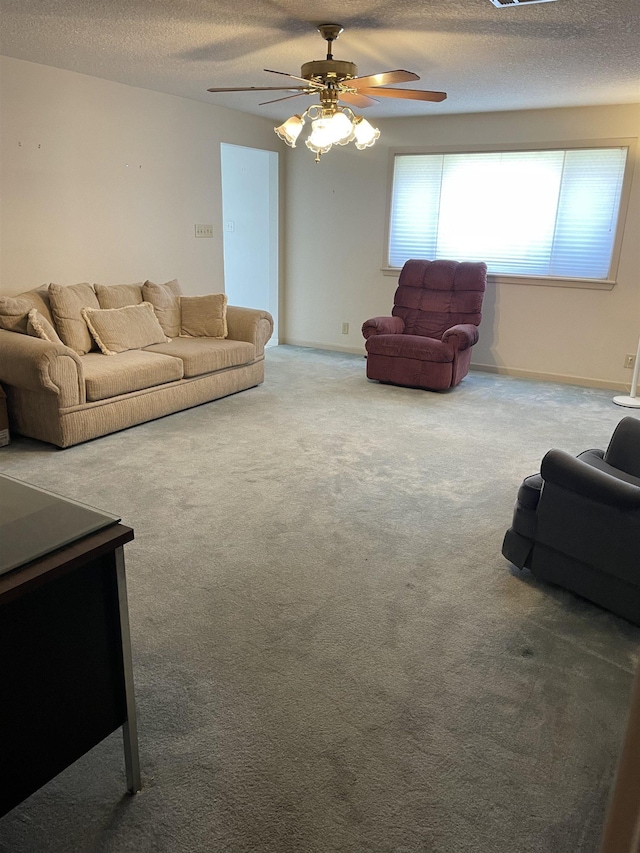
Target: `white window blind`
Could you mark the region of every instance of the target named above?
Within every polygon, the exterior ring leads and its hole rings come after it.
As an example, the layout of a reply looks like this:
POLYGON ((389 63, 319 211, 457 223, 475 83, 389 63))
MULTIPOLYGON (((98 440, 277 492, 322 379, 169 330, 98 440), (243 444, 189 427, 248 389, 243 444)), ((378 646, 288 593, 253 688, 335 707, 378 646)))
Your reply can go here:
POLYGON ((543 277, 605 279, 609 276, 627 154, 627 147, 423 155, 396 155, 391 203, 388 266, 401 267, 408 258, 449 258, 461 261, 486 261, 490 273, 543 277))

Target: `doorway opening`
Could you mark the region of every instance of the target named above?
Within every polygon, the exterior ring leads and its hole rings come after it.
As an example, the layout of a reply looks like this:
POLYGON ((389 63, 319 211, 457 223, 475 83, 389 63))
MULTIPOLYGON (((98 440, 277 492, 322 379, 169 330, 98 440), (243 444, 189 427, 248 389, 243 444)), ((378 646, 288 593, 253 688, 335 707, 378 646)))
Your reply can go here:
POLYGON ((221 142, 223 241, 225 289, 229 304, 268 310, 274 318, 274 331, 270 344, 278 344, 278 152, 250 148, 221 142))

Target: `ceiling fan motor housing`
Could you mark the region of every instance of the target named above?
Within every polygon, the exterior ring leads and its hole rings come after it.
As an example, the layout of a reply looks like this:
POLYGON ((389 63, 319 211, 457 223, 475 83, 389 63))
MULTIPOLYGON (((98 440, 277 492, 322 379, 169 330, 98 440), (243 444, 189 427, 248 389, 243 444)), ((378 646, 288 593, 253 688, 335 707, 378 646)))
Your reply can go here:
POLYGON ((356 66, 353 62, 329 59, 306 62, 301 68, 301 77, 304 79, 317 81, 325 84, 329 82, 341 82, 357 76, 358 71, 356 66))

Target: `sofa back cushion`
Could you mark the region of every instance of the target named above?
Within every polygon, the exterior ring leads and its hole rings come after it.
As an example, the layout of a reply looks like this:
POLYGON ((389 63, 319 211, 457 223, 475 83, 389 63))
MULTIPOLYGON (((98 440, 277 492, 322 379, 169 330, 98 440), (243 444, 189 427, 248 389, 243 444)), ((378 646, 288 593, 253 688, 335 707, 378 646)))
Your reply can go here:
POLYGON ((176 279, 162 284, 157 284, 147 280, 142 287, 143 298, 153 306, 161 326, 167 337, 172 338, 177 337, 180 333, 180 299, 181 291, 178 281, 176 279))
POLYGON ((86 308, 99 309, 99 304, 93 287, 87 283, 65 286, 52 283, 49 287, 49 301, 57 332, 64 344, 68 346, 80 355, 84 354, 96 348, 81 312, 86 308))
POLYGON ((142 303, 144 301, 142 291, 143 282, 130 284, 108 285, 94 284, 94 289, 101 309, 108 309, 119 308, 142 303))
POLYGON ((20 297, 0 296, 0 328, 9 331, 18 332, 23 334, 27 333, 28 314, 32 307, 29 302, 20 297))
POLYGON ((0 328, 7 329, 27 334, 28 311, 35 307, 41 315, 50 323, 54 323, 50 308, 47 284, 20 294, 14 297, 0 297, 0 328), (19 306, 13 304, 15 300, 21 301, 19 306))
POLYGON ((114 309, 101 309, 83 308, 82 314, 87 326, 100 349, 106 356, 169 341, 161 327, 151 304, 144 302, 140 304, 114 309))
POLYGON ((180 334, 195 337, 226 338, 228 333, 226 315, 227 297, 224 293, 199 296, 181 296, 180 301, 180 309, 181 315, 180 334))

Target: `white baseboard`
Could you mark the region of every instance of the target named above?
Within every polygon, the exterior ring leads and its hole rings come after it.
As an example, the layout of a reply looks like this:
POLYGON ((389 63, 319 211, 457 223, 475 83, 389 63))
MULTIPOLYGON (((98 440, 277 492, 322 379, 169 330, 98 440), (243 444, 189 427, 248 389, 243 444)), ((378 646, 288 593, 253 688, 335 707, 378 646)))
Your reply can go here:
MULTIPOLYGON (((630 383, 623 383, 586 377, 525 370, 518 368, 510 368, 501 366, 471 363, 470 368, 471 370, 536 380, 616 391, 629 392, 630 383)), ((360 347, 336 345, 318 341, 312 341, 297 339, 280 340, 281 344, 348 353, 365 356, 366 352, 364 344, 360 347)))
POLYGON ((587 377, 532 371, 516 368, 510 368, 499 366, 473 363, 469 366, 471 370, 538 380, 573 385, 619 391, 629 391, 630 384, 621 383, 608 380, 601 380, 587 377))
POLYGON ((326 350, 360 355, 365 356, 366 352, 363 339, 362 346, 346 346, 306 340, 288 338, 285 340, 280 340, 281 344, 326 350))

